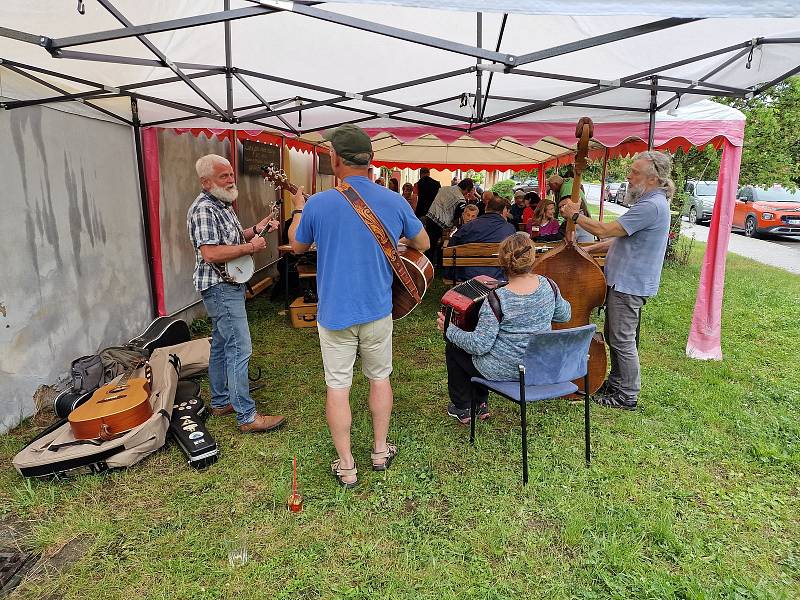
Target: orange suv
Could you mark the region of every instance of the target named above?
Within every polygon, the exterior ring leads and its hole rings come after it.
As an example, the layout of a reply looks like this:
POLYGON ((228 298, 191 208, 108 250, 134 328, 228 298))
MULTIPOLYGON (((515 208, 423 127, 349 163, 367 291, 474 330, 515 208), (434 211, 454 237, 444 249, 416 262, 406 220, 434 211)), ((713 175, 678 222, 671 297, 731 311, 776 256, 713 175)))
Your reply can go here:
POLYGON ((743 186, 737 194, 735 209, 732 224, 732 230, 742 230, 747 237, 755 237, 767 233, 794 236, 800 236, 800 190, 790 191, 777 184, 769 188, 763 188, 751 186, 743 186))

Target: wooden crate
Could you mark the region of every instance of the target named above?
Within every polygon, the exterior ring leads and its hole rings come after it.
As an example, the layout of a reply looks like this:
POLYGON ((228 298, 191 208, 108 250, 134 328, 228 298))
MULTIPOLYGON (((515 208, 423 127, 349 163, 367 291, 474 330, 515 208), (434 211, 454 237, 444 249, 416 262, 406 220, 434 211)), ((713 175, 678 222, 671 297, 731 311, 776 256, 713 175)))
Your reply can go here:
POLYGON ((298 297, 290 305, 289 310, 292 326, 296 328, 303 328, 316 327, 317 303, 305 303, 302 297, 298 297))

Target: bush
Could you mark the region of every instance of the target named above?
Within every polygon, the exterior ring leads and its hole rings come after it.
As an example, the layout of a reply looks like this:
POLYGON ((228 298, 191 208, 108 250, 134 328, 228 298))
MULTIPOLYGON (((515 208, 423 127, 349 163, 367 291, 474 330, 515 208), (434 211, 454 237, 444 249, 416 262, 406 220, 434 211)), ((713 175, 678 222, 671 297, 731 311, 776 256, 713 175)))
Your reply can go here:
POLYGON ((509 200, 513 199, 513 188, 516 182, 512 180, 505 180, 497 183, 491 188, 491 191, 497 193, 502 197, 509 200))

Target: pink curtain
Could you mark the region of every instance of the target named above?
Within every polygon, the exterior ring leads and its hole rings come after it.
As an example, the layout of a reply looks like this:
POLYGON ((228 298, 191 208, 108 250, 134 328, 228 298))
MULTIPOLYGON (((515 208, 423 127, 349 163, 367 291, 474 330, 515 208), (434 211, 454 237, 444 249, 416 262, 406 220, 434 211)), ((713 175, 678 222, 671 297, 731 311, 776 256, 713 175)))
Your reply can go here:
POLYGON ((702 267, 691 327, 685 352, 689 357, 704 360, 722 360, 721 341, 721 314, 727 251, 738 183, 742 150, 742 146, 735 146, 725 139, 723 147, 715 206, 712 216, 704 261, 702 267))
POLYGON ((157 133, 157 129, 148 127, 141 130, 142 147, 147 194, 150 229, 148 236, 153 263, 154 283, 157 308, 159 316, 166 316, 160 232, 160 182, 159 153, 157 133))

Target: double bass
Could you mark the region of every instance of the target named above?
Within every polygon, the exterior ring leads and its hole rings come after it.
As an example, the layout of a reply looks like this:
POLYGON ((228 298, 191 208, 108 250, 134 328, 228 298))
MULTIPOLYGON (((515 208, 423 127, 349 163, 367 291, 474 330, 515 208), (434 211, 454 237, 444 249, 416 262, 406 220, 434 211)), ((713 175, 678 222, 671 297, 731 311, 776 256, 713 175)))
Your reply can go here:
MULTIPOLYGON (((575 225, 572 219, 567 219, 565 239, 535 262, 533 272, 549 277, 555 281, 559 287, 562 295, 571 304, 572 314, 571 319, 565 323, 552 323, 553 329, 562 329, 588 325, 592 310, 604 304, 606 295, 606 281, 603 271, 597 262, 582 248, 575 241, 575 225)), ((593 122, 587 117, 582 117, 578 122, 575 137, 579 139, 575 162, 575 173, 571 196, 571 202, 580 204, 581 176, 586 166, 589 141, 593 133, 593 122)), ((607 368, 607 359, 604 339, 602 333, 596 333, 590 345, 588 369, 589 393, 597 391, 604 381, 607 368)), ((573 381, 583 392, 583 378, 573 381)))

